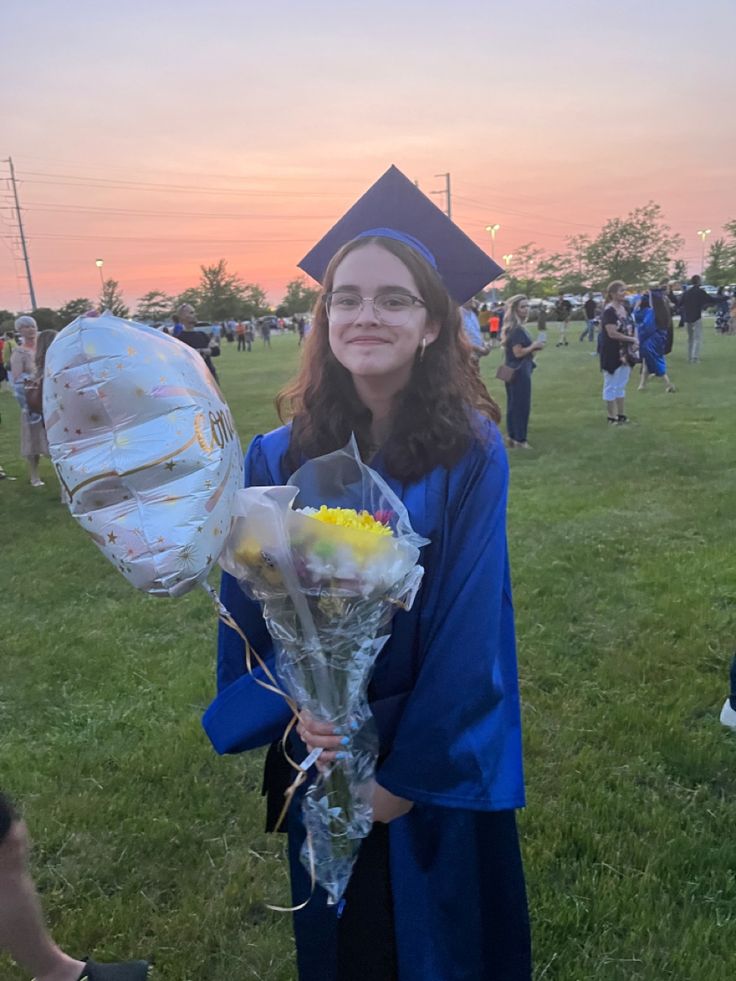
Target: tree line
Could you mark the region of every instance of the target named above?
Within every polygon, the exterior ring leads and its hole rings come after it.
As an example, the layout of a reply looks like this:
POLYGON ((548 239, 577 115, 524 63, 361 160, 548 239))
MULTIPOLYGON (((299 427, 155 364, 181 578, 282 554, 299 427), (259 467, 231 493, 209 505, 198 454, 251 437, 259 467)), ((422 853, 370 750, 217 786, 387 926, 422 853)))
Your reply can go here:
MULTIPOLYGON (((159 323, 170 319, 181 304, 191 303, 201 321, 220 322, 230 319, 238 320, 255 318, 269 314, 284 317, 309 311, 314 305, 319 294, 318 288, 310 288, 305 279, 299 278, 288 283, 281 303, 274 309, 268 302, 264 290, 258 285, 244 282, 238 275, 229 271, 225 259, 210 266, 202 265, 198 284, 175 296, 160 290, 153 290, 141 297, 133 311, 125 302, 119 281, 107 278, 99 297, 93 300, 83 297, 72 299, 57 309, 42 307, 32 311, 40 329, 60 329, 92 309, 107 309, 117 316, 152 323, 159 323)), ((11 311, 0 310, 0 333, 12 328, 15 315, 11 311)))
MULTIPOLYGON (((516 249, 506 269, 504 297, 520 293, 543 297, 556 295, 559 291, 577 293, 587 289, 602 289, 614 279, 633 285, 645 285, 665 277, 678 281, 686 280, 687 264, 675 256, 685 241, 666 224, 660 206, 652 201, 622 218, 609 219, 595 238, 582 234, 568 236, 563 252, 548 253, 529 242, 516 249)), ((161 290, 154 290, 141 297, 133 311, 125 302, 119 281, 107 279, 100 296, 94 301, 84 297, 71 300, 58 309, 42 308, 32 311, 41 329, 59 329, 94 307, 108 309, 117 316, 130 317, 150 323, 168 320, 181 303, 191 303, 200 319, 212 322, 255 318, 268 314, 289 316, 310 311, 319 295, 319 289, 310 287, 305 279, 297 278, 288 283, 281 303, 274 309, 268 304, 265 292, 259 285, 245 282, 238 274, 229 271, 225 258, 214 264, 201 266, 199 283, 175 297, 161 290)), ((723 235, 710 243, 704 275, 705 282, 718 286, 736 284, 736 219, 723 225, 723 235)), ((0 332, 12 327, 13 313, 0 309, 0 332)))
MULTIPOLYGON (((558 253, 546 253, 531 242, 517 248, 508 266, 504 295, 509 296, 519 293, 543 297, 552 296, 560 292, 579 293, 588 289, 603 290, 611 281, 618 280, 630 285, 645 286, 664 278, 683 283, 688 277, 686 261, 676 257, 685 240, 665 223, 660 205, 650 201, 647 205, 636 208, 625 217, 609 219, 595 238, 582 234, 569 236, 566 241, 567 249, 558 253)), ((724 235, 711 243, 703 275, 704 281, 715 286, 736 284, 736 219, 723 225, 724 235)))

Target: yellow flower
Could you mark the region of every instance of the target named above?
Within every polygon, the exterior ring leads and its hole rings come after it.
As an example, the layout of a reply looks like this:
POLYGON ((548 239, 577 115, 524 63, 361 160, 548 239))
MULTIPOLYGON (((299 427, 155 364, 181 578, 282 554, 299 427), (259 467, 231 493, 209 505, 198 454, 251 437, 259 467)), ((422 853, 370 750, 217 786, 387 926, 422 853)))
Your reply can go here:
POLYGON ((272 585, 279 585, 283 579, 277 564, 270 553, 262 549, 261 544, 253 538, 247 538, 238 544, 233 553, 235 559, 249 570, 251 574, 260 577, 272 585))
POLYGON ((329 508, 323 504, 318 511, 310 515, 314 519, 326 524, 356 531, 366 532, 378 536, 392 536, 392 531, 390 527, 377 520, 367 511, 358 512, 354 509, 340 508, 329 508))

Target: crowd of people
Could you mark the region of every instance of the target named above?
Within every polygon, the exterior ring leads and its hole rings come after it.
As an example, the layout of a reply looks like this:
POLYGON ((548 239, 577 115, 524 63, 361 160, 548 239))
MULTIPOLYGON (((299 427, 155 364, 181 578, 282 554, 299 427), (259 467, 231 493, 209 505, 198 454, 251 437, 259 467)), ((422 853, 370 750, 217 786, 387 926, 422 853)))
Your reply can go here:
POLYGON ((185 331, 200 328, 200 332, 207 334, 218 349, 222 340, 228 343, 236 342, 237 351, 251 352, 257 335, 261 338, 264 347, 271 347, 270 337, 273 330, 283 331, 290 330, 297 334, 300 347, 310 327, 306 316, 296 316, 290 319, 268 315, 256 319, 244 318, 240 320, 232 319, 213 324, 201 324, 197 322, 192 305, 186 303, 177 307, 171 325, 165 323, 162 327, 164 332, 180 338, 185 331))
MULTIPOLYGON (((581 306, 585 324, 578 341, 594 343, 603 379, 602 395, 609 425, 624 425, 630 422, 625 410, 625 396, 633 369, 640 367, 639 391, 644 390, 651 378, 662 378, 666 392, 673 393, 677 390, 669 377, 666 358, 673 351, 674 321, 678 316, 687 333, 687 362, 694 364, 700 361, 703 330, 703 312, 708 307, 716 307, 716 332, 736 335, 736 295, 729 297, 721 286, 714 297, 702 288, 699 276, 695 275, 679 295, 666 279, 642 291, 631 290, 623 281, 611 282, 600 302, 589 292, 581 306)), ((504 361, 495 376, 505 383, 507 411, 507 448, 530 449, 527 434, 531 407, 532 373, 536 367, 535 355, 543 350, 547 341, 547 309, 543 302, 537 302, 536 339, 531 336, 529 323, 531 307, 528 296, 519 294, 506 301, 502 308, 492 307, 484 309, 471 302, 463 307, 463 326, 475 360, 489 353, 495 345, 493 339, 482 341, 483 326, 490 323, 492 315, 499 325, 504 361)), ((553 309, 560 331, 556 347, 568 347, 567 332, 574 305, 561 293, 553 309)))
MULTIPOLYGON (((639 391, 644 389, 651 378, 662 378, 667 392, 677 391, 668 374, 666 358, 672 350, 674 320, 687 331, 687 363, 699 363, 702 346, 704 310, 714 307, 716 332, 736 335, 736 294, 730 297, 722 286, 714 296, 703 289, 697 274, 680 293, 665 279, 643 293, 632 290, 622 282, 611 283, 602 300, 590 292, 584 296, 581 311, 585 323, 578 342, 594 342, 604 378, 602 395, 610 425, 628 423, 624 402, 632 370, 640 366, 639 391)), ((537 301, 534 312, 529 298, 520 294, 505 301, 480 304, 471 299, 460 306, 463 330, 475 365, 500 345, 504 361, 496 376, 505 384, 507 408, 507 448, 531 448, 527 438, 531 403, 532 373, 536 366, 535 356, 546 347, 549 319, 556 321, 560 332, 555 347, 568 347, 568 328, 574 309, 571 300, 560 293, 550 311, 545 301, 537 301), (536 337, 529 334, 531 321, 536 321, 536 337)), ((49 455, 39 406, 45 354, 56 333, 50 330, 40 331, 31 315, 17 318, 14 331, 0 338, 0 384, 8 380, 22 408, 20 423, 20 455, 27 461, 30 485, 44 486, 38 470, 40 457, 49 455), (26 411, 29 397, 38 405, 38 412, 26 411)), ((216 381, 220 380, 213 360, 221 355, 221 340, 236 342, 238 352, 251 352, 258 333, 264 347, 270 347, 271 329, 294 329, 301 348, 311 327, 305 316, 294 317, 289 324, 274 317, 224 321, 202 330, 191 303, 178 306, 170 326, 163 329, 200 353, 216 381)), ((8 476, 0 466, 0 480, 8 476)))

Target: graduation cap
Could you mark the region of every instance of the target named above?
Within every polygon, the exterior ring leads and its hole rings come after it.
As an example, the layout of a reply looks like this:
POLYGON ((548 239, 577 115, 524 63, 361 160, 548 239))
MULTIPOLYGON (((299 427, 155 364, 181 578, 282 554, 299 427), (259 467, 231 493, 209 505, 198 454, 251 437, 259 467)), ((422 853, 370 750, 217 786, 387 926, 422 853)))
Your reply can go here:
POLYGON ((342 246, 358 237, 381 236, 401 241, 411 247, 436 269, 450 295, 459 303, 464 303, 504 271, 456 225, 393 164, 326 234, 297 265, 321 284, 329 262, 342 246))

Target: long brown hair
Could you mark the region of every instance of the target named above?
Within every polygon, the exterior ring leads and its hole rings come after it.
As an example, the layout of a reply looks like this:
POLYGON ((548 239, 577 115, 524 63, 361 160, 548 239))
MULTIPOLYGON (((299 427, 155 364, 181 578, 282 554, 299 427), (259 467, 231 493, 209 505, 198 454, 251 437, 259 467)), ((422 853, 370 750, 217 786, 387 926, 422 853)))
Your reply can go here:
POLYGON ((51 344, 57 336, 57 332, 50 329, 41 331, 36 337, 35 363, 36 377, 42 377, 45 367, 46 354, 51 344))
MULTIPOLYGON (((383 448, 386 468, 391 475, 403 481, 417 480, 439 465, 452 467, 461 457, 475 436, 473 410, 498 423, 501 412, 487 391, 471 358, 471 348, 464 335, 459 308, 448 294, 438 275, 420 255, 403 243, 382 237, 368 237, 347 242, 334 256, 327 269, 323 283, 325 294, 332 289, 336 268, 349 252, 376 243, 402 261, 414 278, 429 321, 440 326, 438 336, 415 361, 408 384, 397 399, 390 438, 383 448)), ((370 437, 371 412, 358 398, 351 375, 336 359, 329 346, 328 323, 324 297, 320 295, 313 313, 313 328, 306 341, 301 367, 296 378, 277 395, 276 406, 282 423, 293 417, 290 445, 285 458, 287 469, 294 471, 305 458, 317 457, 344 446, 354 432, 364 458, 372 449, 370 437)))

